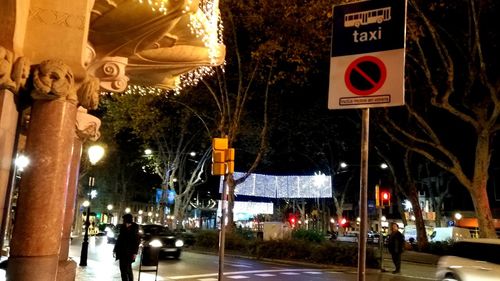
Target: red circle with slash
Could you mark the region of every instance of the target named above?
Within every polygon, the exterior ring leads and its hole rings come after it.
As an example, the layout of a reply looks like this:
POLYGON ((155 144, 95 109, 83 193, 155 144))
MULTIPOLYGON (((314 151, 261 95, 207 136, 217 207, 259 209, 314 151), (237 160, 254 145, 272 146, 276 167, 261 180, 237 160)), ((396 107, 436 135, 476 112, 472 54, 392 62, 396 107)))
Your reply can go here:
POLYGON ((372 56, 364 56, 358 58, 351 63, 350 63, 345 72, 344 80, 347 87, 354 95, 365 96, 370 95, 374 93, 382 87, 387 77, 387 71, 384 63, 379 58, 372 56))

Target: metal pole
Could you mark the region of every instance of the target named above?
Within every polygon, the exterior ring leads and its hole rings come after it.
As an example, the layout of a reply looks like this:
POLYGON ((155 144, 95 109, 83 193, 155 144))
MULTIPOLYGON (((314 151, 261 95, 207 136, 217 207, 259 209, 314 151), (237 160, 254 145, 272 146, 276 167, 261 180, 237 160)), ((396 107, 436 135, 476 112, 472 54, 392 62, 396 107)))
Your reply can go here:
POLYGON ((382 272, 385 272, 383 265, 383 253, 384 247, 383 249, 384 242, 384 238, 382 232, 383 228, 382 227, 382 206, 379 206, 378 208, 379 234, 379 241, 380 259, 380 268, 382 272))
POLYGON ((89 219, 90 213, 90 202, 92 198, 91 197, 91 190, 93 186, 94 181, 94 177, 89 177, 89 191, 88 195, 89 205, 87 208, 85 227, 84 240, 83 238, 81 253, 79 266, 87 266, 88 248, 88 243, 89 245, 88 238, 88 234, 90 223, 90 217, 89 219))
POLYGON ((226 213, 227 191, 227 184, 226 177, 223 182, 223 189, 221 197, 221 227, 219 235, 219 262, 218 281, 222 281, 223 279, 224 260, 225 242, 225 223, 226 213))
POLYGON ((368 179, 368 164, 369 130, 369 108, 364 108, 362 111, 362 120, 361 143, 360 188, 360 232, 358 242, 358 281, 365 281, 366 255, 367 222, 367 201, 368 179))

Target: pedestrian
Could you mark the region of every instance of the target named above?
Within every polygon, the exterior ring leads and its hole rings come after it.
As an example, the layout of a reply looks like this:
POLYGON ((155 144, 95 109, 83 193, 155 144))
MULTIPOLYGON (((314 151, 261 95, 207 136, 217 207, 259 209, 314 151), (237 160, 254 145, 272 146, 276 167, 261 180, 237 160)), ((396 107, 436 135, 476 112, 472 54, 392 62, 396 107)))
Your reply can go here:
POLYGON ((395 266, 395 270, 391 273, 400 273, 401 265, 401 257, 404 247, 404 241, 405 243, 404 236, 399 232, 399 228, 397 224, 397 223, 392 222, 394 223, 391 223, 391 231, 390 235, 388 239, 388 250, 392 257, 393 262, 395 266))
POLYGON ((139 228, 137 224, 133 222, 133 218, 131 214, 126 214, 122 217, 123 223, 120 228, 120 230, 115 246, 113 250, 113 256, 119 261, 119 265, 121 276, 122 281, 133 281, 133 277, 132 264, 135 260, 138 252, 140 242, 139 235, 139 228))

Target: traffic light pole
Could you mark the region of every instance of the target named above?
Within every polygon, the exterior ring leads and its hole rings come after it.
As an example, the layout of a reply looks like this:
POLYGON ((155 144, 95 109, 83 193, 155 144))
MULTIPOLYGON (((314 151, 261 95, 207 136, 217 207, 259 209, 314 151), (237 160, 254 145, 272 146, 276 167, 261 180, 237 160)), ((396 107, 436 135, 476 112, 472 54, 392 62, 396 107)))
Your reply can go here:
POLYGON ((223 279, 224 262, 225 248, 225 221, 226 217, 227 199, 227 178, 228 177, 224 176, 225 177, 223 181, 223 188, 221 198, 221 227, 219 235, 219 260, 218 277, 218 281, 222 281, 223 279))
POLYGON ((382 232, 383 228, 382 227, 382 212, 383 208, 382 206, 378 206, 378 215, 379 233, 379 241, 380 259, 380 268, 382 272, 385 272, 383 265, 383 252, 384 238, 382 232))

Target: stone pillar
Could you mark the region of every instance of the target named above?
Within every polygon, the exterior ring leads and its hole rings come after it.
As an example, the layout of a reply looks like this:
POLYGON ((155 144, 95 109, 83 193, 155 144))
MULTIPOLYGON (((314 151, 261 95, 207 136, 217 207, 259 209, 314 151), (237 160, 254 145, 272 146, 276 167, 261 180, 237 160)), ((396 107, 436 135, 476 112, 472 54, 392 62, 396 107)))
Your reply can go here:
POLYGON ((57 281, 70 281, 75 280, 76 270, 77 265, 75 261, 68 259, 69 255, 69 248, 71 241, 71 233, 73 222, 75 218, 76 197, 77 197, 80 163, 82 152, 82 145, 84 141, 89 140, 96 141, 99 137, 100 120, 92 115, 86 114, 87 110, 80 106, 78 109, 76 121, 76 138, 74 139, 72 160, 68 190, 66 201, 60 253, 59 254, 59 263, 57 275, 57 281))
POLYGON ((44 61, 34 69, 33 82, 34 90, 30 93, 34 101, 32 106, 30 122, 26 145, 26 154, 31 159, 31 163, 24 173, 21 182, 16 213, 16 217, 11 244, 11 252, 7 274, 7 280, 26 281, 56 281, 64 213, 71 165, 77 109, 76 105, 77 101, 72 72, 63 62, 55 61, 44 61))
POLYGON ((24 58, 14 59, 14 54, 9 50, 0 45, 0 220, 2 223, 0 233, 0 249, 3 247, 4 235, 9 222, 10 203, 12 190, 12 171, 13 157, 15 154, 14 150, 17 130, 17 123, 19 114, 16 103, 17 98, 15 94, 21 89, 24 88, 27 77, 29 73, 29 64, 24 58))

